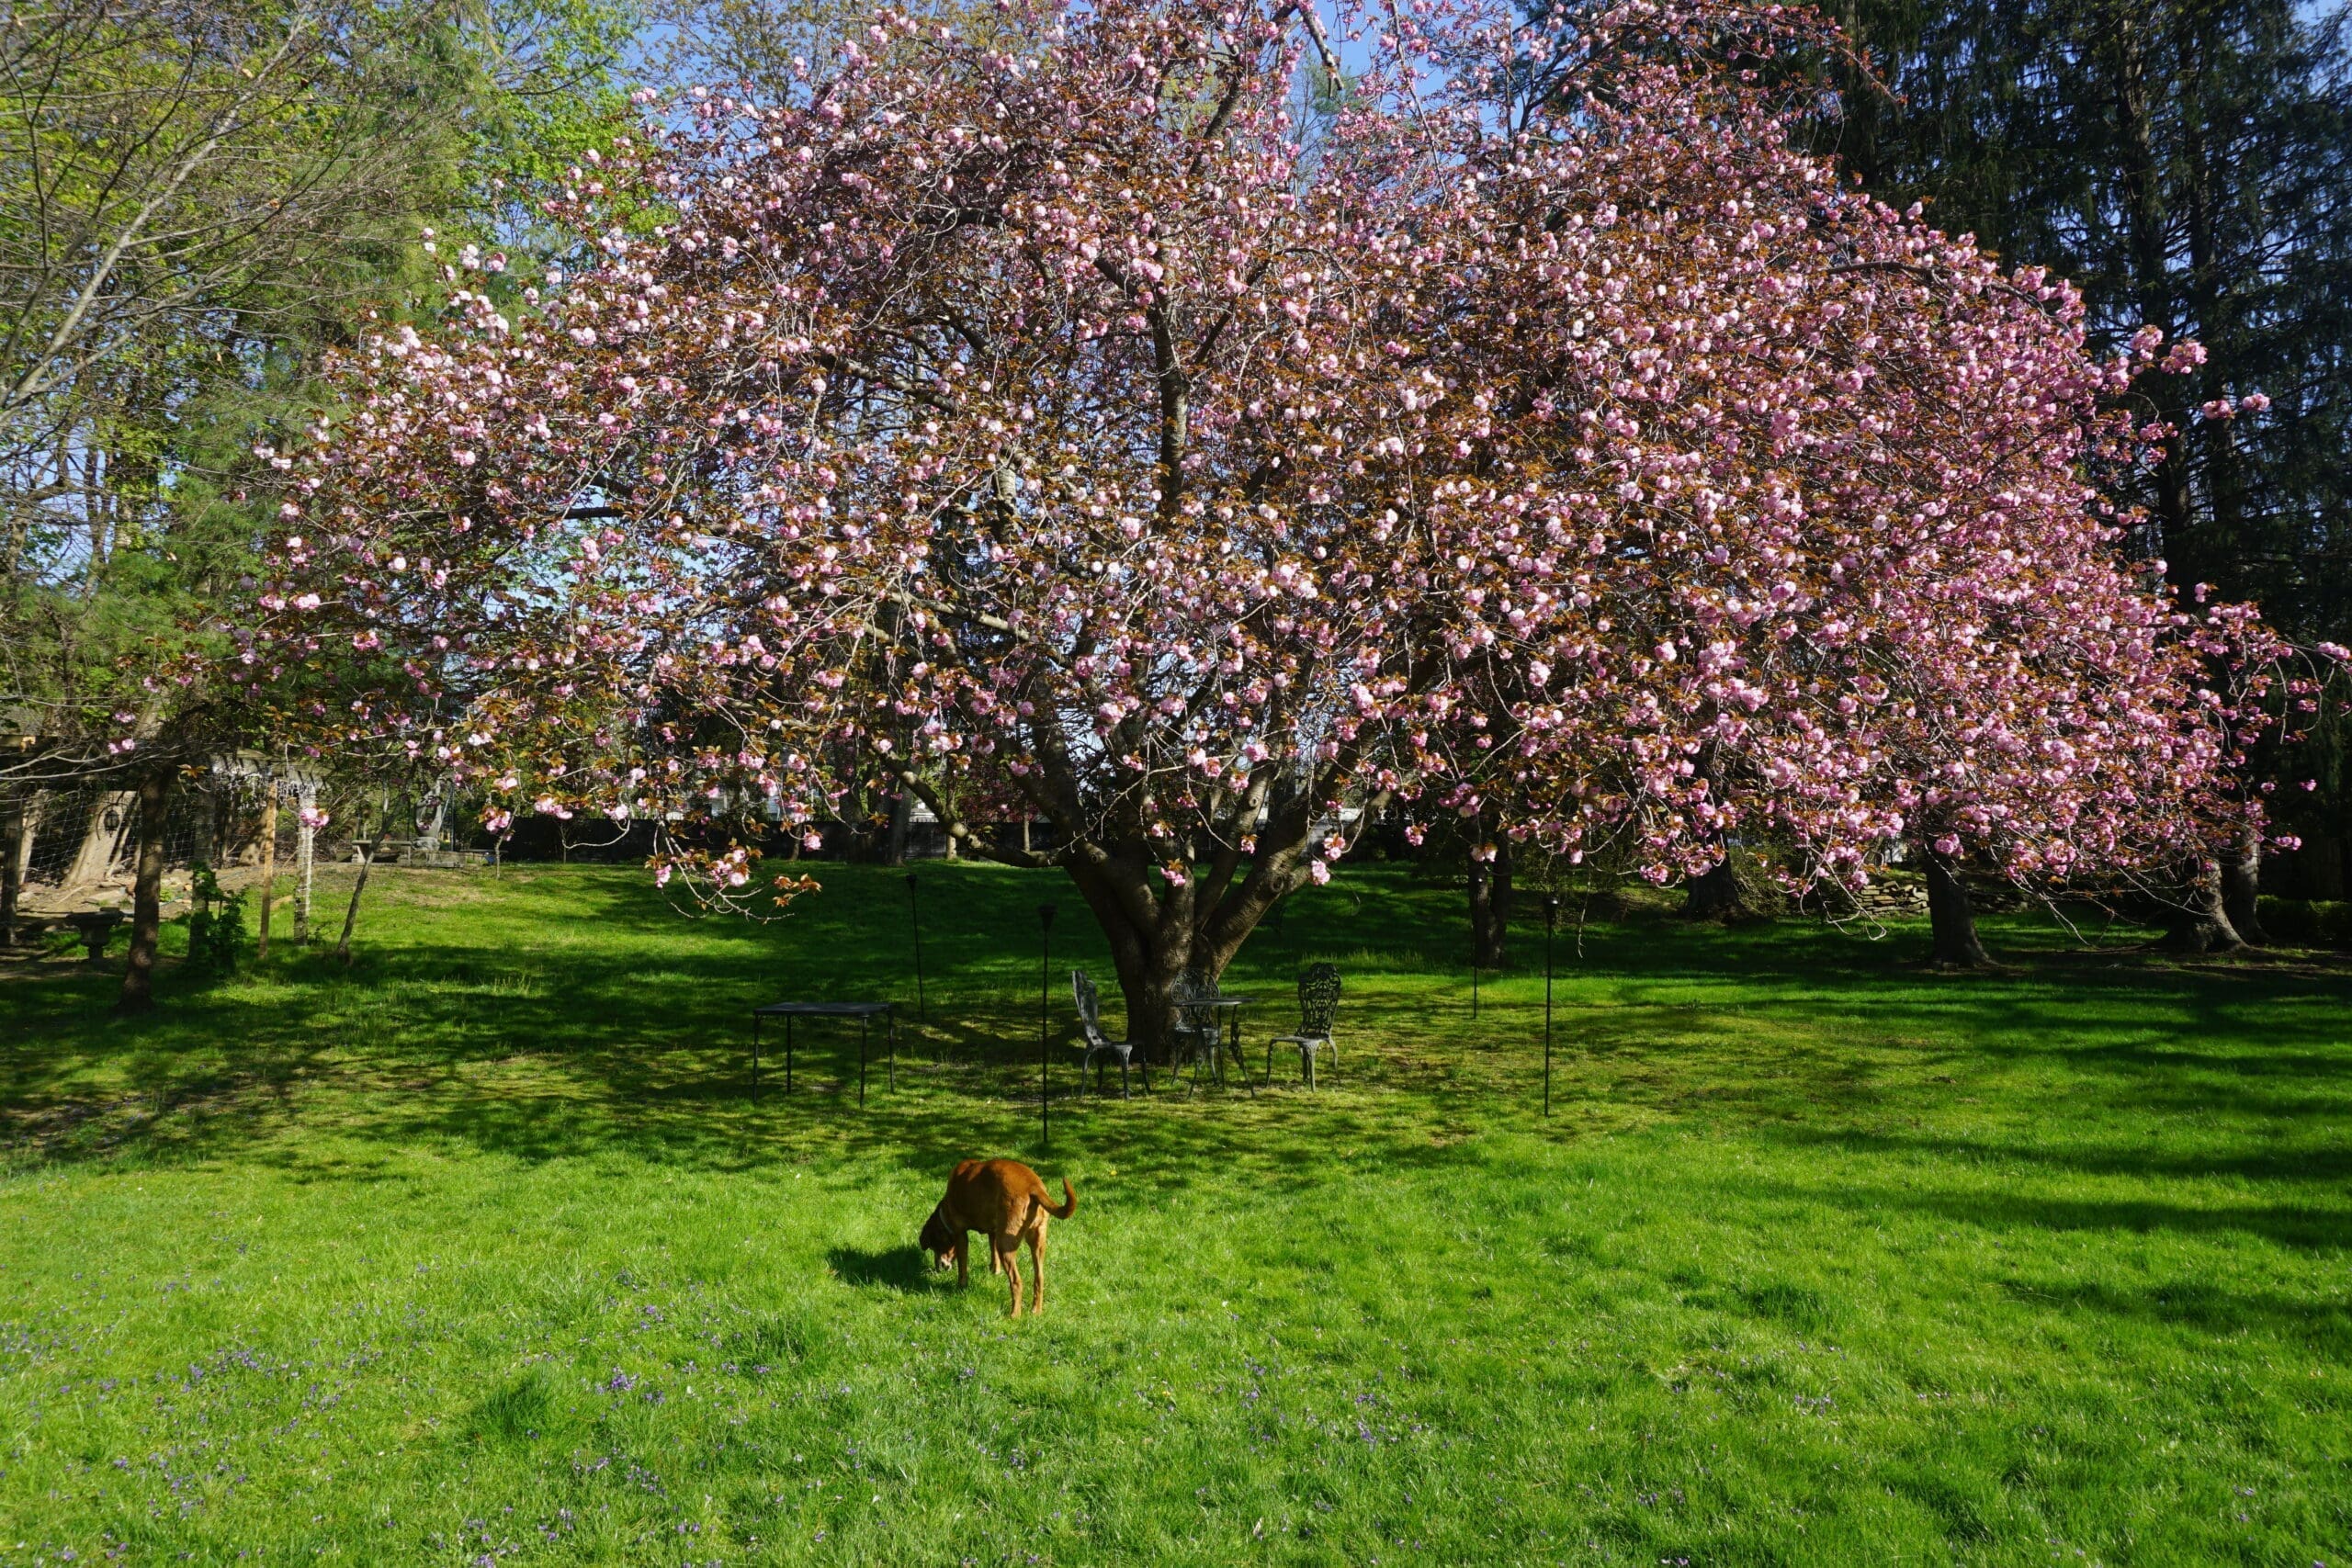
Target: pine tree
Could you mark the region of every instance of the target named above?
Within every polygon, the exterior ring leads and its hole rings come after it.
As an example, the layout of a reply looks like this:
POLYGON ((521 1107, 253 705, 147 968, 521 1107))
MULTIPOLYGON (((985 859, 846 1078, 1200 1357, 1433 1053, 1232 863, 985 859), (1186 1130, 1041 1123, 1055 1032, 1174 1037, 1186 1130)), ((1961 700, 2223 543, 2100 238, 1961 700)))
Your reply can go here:
MULTIPOLYGON (((2209 358, 2191 377, 2149 377, 2136 389, 2152 421, 2175 427, 2157 470, 2133 480, 2151 521, 2139 547, 2168 560, 2175 581, 2258 602, 2275 625, 2303 640, 2352 635, 2352 85, 2344 7, 2326 14, 2290 0, 1841 0, 1830 9, 1870 55, 1882 88, 1852 66, 1833 73, 1841 109, 1819 129, 1869 188, 1896 207, 1920 200, 1947 231, 1970 233, 2016 265, 2043 265, 2084 288, 2094 333, 2113 344, 2145 321, 2204 344, 2209 358)), ((2352 797, 2334 789, 2281 792, 2285 821, 2315 840, 2308 862, 2339 860, 2352 837, 2352 797)), ((2336 893, 2344 869, 2306 864, 2309 891, 2336 893)), ((2295 777, 2344 773, 2309 755, 2294 759, 2295 777)))
POLYGON ((1872 55, 1884 92, 1844 73, 1843 118, 1824 129, 1865 185, 1896 206, 1921 199, 1946 231, 1971 233, 2015 264, 2047 265, 2084 288, 2097 333, 2119 341, 2144 321, 2200 341, 2210 356, 2198 374, 2143 384, 2151 415, 2177 426, 2167 460, 2148 484, 2153 546, 2183 582, 2210 581, 2224 596, 2258 598, 2277 623, 2302 637, 2340 636, 2352 620, 2352 380, 2344 372, 2352 344, 2352 83, 2347 83, 2343 13, 2316 21, 2290 0, 1997 0, 1992 5, 1936 5, 1916 0, 1844 0, 1838 17, 1872 55), (2231 416, 2211 419, 2198 411, 2225 398, 2231 416))

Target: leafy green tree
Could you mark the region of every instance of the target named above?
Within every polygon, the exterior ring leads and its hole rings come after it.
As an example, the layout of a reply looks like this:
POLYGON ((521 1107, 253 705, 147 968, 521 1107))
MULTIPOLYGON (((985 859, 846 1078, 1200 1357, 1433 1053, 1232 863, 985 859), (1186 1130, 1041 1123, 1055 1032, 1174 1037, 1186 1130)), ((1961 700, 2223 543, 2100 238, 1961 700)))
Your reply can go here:
POLYGON ((126 1007, 143 1007, 153 953, 162 814, 184 766, 243 738, 186 656, 236 657, 214 608, 240 593, 265 513, 271 435, 314 407, 313 367, 370 312, 431 305, 443 263, 462 247, 526 249, 539 243, 536 200, 625 106, 616 70, 636 20, 622 0, 498 0, 455 6, 388 0, 57 0, 15 11, 0 37, 0 814, 15 816, 28 787, 101 781, 139 793, 142 839, 126 1007))

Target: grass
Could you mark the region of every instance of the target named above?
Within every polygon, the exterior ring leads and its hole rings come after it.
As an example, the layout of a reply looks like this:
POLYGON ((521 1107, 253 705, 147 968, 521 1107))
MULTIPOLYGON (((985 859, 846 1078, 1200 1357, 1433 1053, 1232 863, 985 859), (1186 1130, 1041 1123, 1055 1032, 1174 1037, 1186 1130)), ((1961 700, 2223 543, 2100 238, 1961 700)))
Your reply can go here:
POLYGON ((901 882, 878 869, 826 867, 826 891, 769 928, 678 919, 631 870, 379 874, 351 969, 284 949, 255 975, 207 987, 167 971, 153 1019, 108 1021, 109 981, 54 961, 0 977, 0 1562, 833 1563, 2337 1563, 2352 1556, 2351 983, 2312 957, 2178 967, 2132 951, 2077 951, 2023 918, 1987 922, 2015 967, 1990 978, 1927 976, 1917 929, 1873 942, 1800 921, 1724 933, 1639 919, 1561 937, 1554 1116, 1540 1116, 1541 969, 1487 978, 1472 1021, 1459 892, 1374 866, 1310 894, 1247 951, 1229 984, 1275 998, 1305 959, 1336 957, 1348 976, 1340 1071, 1312 1098, 1283 1069, 1272 1092, 1092 1098, 1060 1055, 1051 1153, 1037 1149, 1035 902, 1058 900, 1055 966, 1109 967, 1080 904, 1051 879, 979 867, 922 868, 930 1024, 906 1030, 896 1091, 843 1089, 843 1034, 811 1039, 795 1093, 746 1097, 745 1010, 778 996, 913 997, 901 882), (1048 1314, 1011 1324, 999 1280, 960 1293, 924 1269, 912 1237, 955 1158, 1012 1153, 1078 1184, 1080 1213, 1056 1230, 1048 1314))

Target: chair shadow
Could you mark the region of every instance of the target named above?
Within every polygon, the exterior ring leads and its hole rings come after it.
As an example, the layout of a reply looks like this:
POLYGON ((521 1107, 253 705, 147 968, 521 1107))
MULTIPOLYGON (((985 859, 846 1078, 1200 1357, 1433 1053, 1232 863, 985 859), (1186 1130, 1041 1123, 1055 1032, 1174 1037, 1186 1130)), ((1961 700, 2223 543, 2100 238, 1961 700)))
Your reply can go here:
POLYGON ((930 1260, 918 1246, 910 1245, 872 1250, 851 1247, 834 1247, 828 1252, 828 1264, 843 1283, 859 1288, 877 1286, 904 1292, 932 1289, 937 1271, 930 1267, 930 1260))

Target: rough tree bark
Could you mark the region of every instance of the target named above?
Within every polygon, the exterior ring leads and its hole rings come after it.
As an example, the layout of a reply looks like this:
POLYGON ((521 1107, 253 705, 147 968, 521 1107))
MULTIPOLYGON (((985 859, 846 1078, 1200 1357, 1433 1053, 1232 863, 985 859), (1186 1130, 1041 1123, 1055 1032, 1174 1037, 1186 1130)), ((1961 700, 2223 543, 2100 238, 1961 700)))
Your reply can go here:
MULTIPOLYGON (((1694 920, 1735 921, 1757 913, 1751 905, 1729 841, 1717 840, 1722 857, 1706 872, 1688 881, 1682 916, 1694 920)), ((1717 759, 1712 745, 1703 751, 1699 763, 1699 777, 1713 785, 1717 759)))
POLYGON ((1239 886, 1220 890, 1206 886, 1208 876, 1155 893, 1159 864, 1141 844, 1106 846, 1098 842, 1074 844, 1059 857, 1108 941, 1126 1008, 1128 1036, 1162 1056, 1173 1020, 1173 992, 1180 978, 1190 970, 1215 983, 1254 928, 1279 899, 1304 884, 1304 832, 1299 833, 1296 855, 1271 857, 1277 863, 1271 870, 1262 860, 1239 886))
POLYGON ((1477 858, 1481 845, 1474 841, 1470 849, 1469 900, 1475 959, 1480 967, 1497 971, 1508 966, 1508 927, 1513 894, 1510 844, 1507 837, 1498 836, 1494 841, 1495 859, 1484 863, 1477 858))
POLYGON ((895 867, 904 865, 908 858, 914 799, 910 793, 902 790, 891 798, 888 832, 882 860, 884 864, 895 867))
POLYGON ((144 1012, 153 1007, 153 977, 156 964, 161 919, 161 894, 165 855, 164 829, 175 771, 166 764, 155 767, 141 777, 136 794, 136 866, 130 942, 123 982, 114 1010, 124 1015, 144 1012))
POLYGON ((2233 852, 2221 865, 2222 907, 2227 919, 2242 941, 2248 945, 2262 946, 2268 941, 2259 921, 2258 904, 2262 852, 2259 830, 2248 829, 2237 840, 2233 852))
MULTIPOLYGON (((1320 789, 1302 789, 1267 767, 1235 801, 1205 867, 1195 865, 1181 884, 1170 884, 1160 869, 1170 854, 1133 812, 1104 825, 1089 818, 1057 736, 1040 734, 1039 749, 1051 761, 1022 778, 1022 786, 1045 820, 1058 829, 1064 841, 1050 851, 1025 852, 1001 845, 963 820, 930 782, 902 770, 896 782, 929 807, 948 836, 973 855, 1014 865, 1063 867, 1106 938, 1126 1007, 1126 1035, 1160 1060, 1170 1039, 1175 986, 1188 970, 1215 982, 1268 912, 1310 880, 1308 844, 1317 816, 1316 800, 1331 798, 1346 763, 1334 763, 1320 789)), ((1365 802, 1356 832, 1386 803, 1384 792, 1365 802)))
POLYGON ((2178 900, 2169 919, 2163 946, 2171 951, 2187 953, 2203 953, 2233 951, 2245 945, 2223 905, 2222 869, 2217 862, 2204 858, 2189 865, 2178 900))
POLYGON ((1926 845, 1923 853, 1931 929, 1931 964, 1943 968, 1973 969, 1991 967, 1991 960, 1979 940, 1964 883, 1961 881, 1957 860, 1926 845))
POLYGON ((1692 919, 1732 920, 1745 912, 1745 903, 1736 871, 1727 848, 1724 856, 1713 868, 1688 882, 1682 915, 1692 919))

